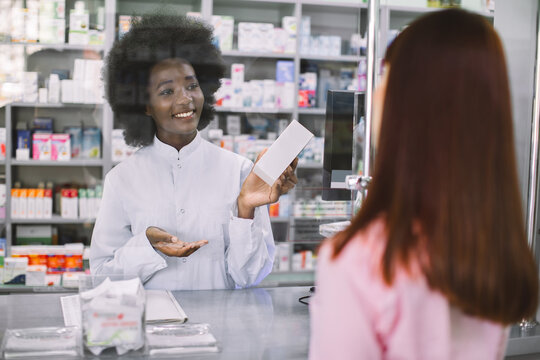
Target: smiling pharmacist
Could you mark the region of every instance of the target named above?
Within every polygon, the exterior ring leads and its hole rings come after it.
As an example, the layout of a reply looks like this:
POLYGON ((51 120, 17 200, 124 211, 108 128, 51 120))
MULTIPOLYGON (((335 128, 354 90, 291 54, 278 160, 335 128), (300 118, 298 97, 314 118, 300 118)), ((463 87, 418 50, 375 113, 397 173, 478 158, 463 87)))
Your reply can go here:
POLYGON ((296 185, 296 159, 285 171, 271 188, 251 171, 252 162, 203 140, 198 131, 207 125, 213 114, 214 95, 224 71, 220 53, 211 43, 212 29, 199 20, 182 16, 155 14, 143 16, 122 39, 114 44, 106 63, 107 95, 117 119, 124 124, 126 143, 143 147, 106 175, 102 202, 92 237, 90 263, 92 274, 138 275, 149 289, 218 289, 253 286, 260 282, 272 269, 275 247, 267 207, 263 206, 276 201, 296 185))

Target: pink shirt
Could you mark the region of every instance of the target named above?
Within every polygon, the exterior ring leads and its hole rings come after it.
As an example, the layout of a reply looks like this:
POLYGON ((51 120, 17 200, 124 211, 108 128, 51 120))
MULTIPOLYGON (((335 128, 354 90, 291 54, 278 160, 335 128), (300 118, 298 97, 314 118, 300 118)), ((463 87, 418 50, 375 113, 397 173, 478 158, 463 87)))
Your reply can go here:
POLYGON ((327 243, 322 246, 319 255, 316 283, 316 292, 310 303, 311 331, 309 359, 330 359, 411 359, 418 360, 453 359, 503 359, 509 330, 498 324, 465 315, 459 310, 451 306, 443 295, 428 288, 424 275, 413 276, 401 269, 397 273, 392 286, 387 286, 383 281, 380 269, 380 258, 385 245, 384 223, 380 220, 375 222, 365 231, 349 242, 337 259, 331 260, 331 246, 327 243))

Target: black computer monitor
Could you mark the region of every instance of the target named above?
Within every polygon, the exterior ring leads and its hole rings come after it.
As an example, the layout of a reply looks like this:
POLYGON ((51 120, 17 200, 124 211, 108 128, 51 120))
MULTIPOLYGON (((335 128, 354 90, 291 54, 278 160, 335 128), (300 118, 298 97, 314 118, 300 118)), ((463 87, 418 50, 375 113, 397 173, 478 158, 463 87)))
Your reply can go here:
POLYGON ((351 191, 346 189, 345 184, 345 176, 352 174, 352 158, 354 142, 353 139, 353 132, 354 126, 365 113, 364 108, 364 94, 359 92, 342 90, 328 90, 325 123, 324 151, 323 162, 323 182, 322 199, 327 201, 334 200, 351 200, 351 191))

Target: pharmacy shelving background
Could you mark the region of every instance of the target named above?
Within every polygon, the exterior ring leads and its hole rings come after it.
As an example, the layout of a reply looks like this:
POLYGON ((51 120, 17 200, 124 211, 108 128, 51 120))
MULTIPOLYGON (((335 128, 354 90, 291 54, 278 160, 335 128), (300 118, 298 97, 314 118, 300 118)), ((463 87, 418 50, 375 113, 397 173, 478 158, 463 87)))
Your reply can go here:
MULTIPOLYGON (((297 119, 317 136, 301 155, 298 170, 299 182, 295 190, 270 209, 277 250, 275 268, 267 283, 308 283, 313 281, 314 253, 322 238, 318 232, 319 225, 350 218, 349 202, 321 202, 320 197, 322 182, 322 159, 326 89, 363 90, 365 78, 365 41, 367 21, 366 4, 360 1, 288 0, 172 0, 156 3, 149 0, 89 0, 81 2, 70 0, 13 0, 1 3, 0 18, 10 17, 11 25, 0 23, 0 75, 5 85, 19 69, 27 72, 18 85, 2 86, 1 97, 0 126, 4 127, 5 160, 0 162, 5 178, 4 233, 9 255, 12 247, 26 242, 23 236, 50 237, 53 243, 89 242, 95 218, 93 212, 99 205, 100 187, 107 172, 135 150, 125 146, 109 105, 102 100, 102 83, 96 79, 100 64, 115 40, 129 28, 129 17, 151 11, 163 5, 174 11, 201 17, 214 25, 217 44, 221 49, 228 70, 217 95, 217 117, 202 134, 217 145, 251 158, 271 142, 292 119, 297 119), (44 127, 51 133, 70 133, 71 147, 76 143, 79 148, 68 155, 69 160, 34 159, 23 151, 17 151, 21 140, 18 131, 44 127), (12 206, 12 191, 18 189, 52 189, 54 209, 50 217, 21 215, 12 206), (82 217, 78 204, 72 209, 72 195, 66 189, 82 187, 86 206, 82 217), (36 81, 39 89, 36 93, 25 92, 24 85, 36 81), (35 119, 54 119, 49 123, 37 123, 35 119), (85 32, 81 24, 85 21, 91 25, 85 32), (15 102, 8 98, 19 92, 15 102), (58 44, 39 43, 40 39, 58 44), (47 26, 45 33, 37 24, 47 26), (59 205, 68 204, 59 212, 59 205)), ((387 44, 410 20, 431 9, 424 0, 396 1, 381 2, 380 44, 387 44)), ((472 9, 491 17, 486 4, 469 0, 472 9)), ((378 57, 385 51, 381 45, 378 57)))

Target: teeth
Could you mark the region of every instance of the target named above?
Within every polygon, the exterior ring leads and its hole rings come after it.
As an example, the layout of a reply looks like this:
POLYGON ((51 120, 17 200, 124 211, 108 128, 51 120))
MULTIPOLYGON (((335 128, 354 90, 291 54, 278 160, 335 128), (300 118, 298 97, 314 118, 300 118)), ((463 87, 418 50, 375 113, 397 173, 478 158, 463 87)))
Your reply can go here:
POLYGON ((172 115, 176 118, 182 118, 191 116, 194 112, 192 111, 188 111, 190 112, 179 113, 174 115, 172 115))

